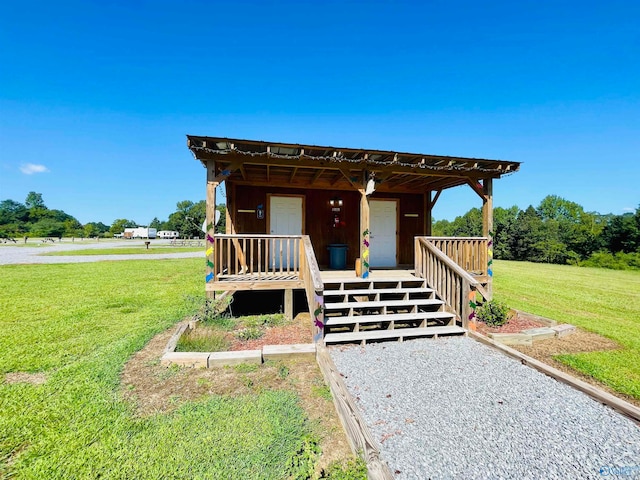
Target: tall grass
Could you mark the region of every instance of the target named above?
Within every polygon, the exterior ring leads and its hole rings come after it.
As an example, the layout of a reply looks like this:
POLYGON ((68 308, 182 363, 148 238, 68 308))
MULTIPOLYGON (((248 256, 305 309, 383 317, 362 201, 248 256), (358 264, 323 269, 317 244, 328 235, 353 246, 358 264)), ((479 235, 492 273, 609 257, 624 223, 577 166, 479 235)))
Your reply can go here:
POLYGON ((640 271, 616 271, 603 269, 521 262, 496 261, 494 271, 494 295, 512 307, 554 319, 560 322, 570 323, 614 340, 622 346, 619 350, 558 356, 559 360, 601 381, 617 391, 640 399, 640 271))
POLYGON ((193 311, 193 304, 184 298, 203 294, 203 259, 108 262, 83 264, 0 266, 0 375, 11 372, 42 372, 48 377, 43 385, 0 383, 0 477, 44 479, 95 478, 218 478, 222 479, 281 478, 286 475, 308 435, 303 413, 294 395, 286 392, 270 392, 234 399, 215 397, 185 404, 170 414, 161 414, 145 419, 135 417, 131 406, 118 396, 119 375, 127 359, 155 335, 193 311))

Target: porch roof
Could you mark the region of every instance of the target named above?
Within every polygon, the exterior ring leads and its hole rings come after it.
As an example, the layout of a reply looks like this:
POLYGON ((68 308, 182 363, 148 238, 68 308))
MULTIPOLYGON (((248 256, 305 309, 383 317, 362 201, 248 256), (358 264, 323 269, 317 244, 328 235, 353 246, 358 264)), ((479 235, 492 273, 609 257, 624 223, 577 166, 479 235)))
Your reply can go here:
POLYGON ((207 160, 215 160, 217 181, 225 180, 239 184, 283 186, 342 190, 351 190, 361 187, 365 175, 374 176, 377 191, 420 193, 429 190, 435 191, 466 184, 475 188, 479 180, 498 177, 516 172, 520 166, 519 162, 377 150, 323 146, 187 135, 187 145, 195 157, 206 166, 207 160))

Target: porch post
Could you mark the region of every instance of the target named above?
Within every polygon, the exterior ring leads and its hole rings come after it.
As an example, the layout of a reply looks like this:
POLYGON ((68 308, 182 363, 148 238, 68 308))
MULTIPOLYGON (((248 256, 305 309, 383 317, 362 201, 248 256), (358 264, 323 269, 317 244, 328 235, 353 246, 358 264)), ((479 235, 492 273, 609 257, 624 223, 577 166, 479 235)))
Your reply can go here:
POLYGON ((235 193, 236 189, 234 184, 230 184, 227 180, 225 183, 226 196, 227 200, 226 205, 225 232, 227 234, 236 234, 235 225, 235 216, 231 213, 235 208, 235 193))
MULTIPOLYGON (((207 160, 206 212, 206 274, 205 279, 207 284, 214 281, 215 273, 214 262, 215 264, 215 248, 214 244, 215 226, 216 189, 218 183, 215 179, 215 162, 212 160, 207 160)), ((206 288, 206 294, 207 298, 215 298, 215 291, 206 288)))
POLYGON ((492 297, 492 286, 493 264, 493 239, 494 235, 493 208, 493 199, 492 178, 487 178, 483 180, 483 206, 482 210, 483 216, 483 236, 488 237, 487 266, 487 272, 488 280, 486 290, 489 296, 492 297))
POLYGON ((364 188, 358 190, 361 194, 360 211, 360 237, 361 235, 360 246, 361 277, 366 279, 369 275, 369 267, 370 261, 369 252, 370 230, 369 232, 370 224, 370 214, 369 201, 364 188))

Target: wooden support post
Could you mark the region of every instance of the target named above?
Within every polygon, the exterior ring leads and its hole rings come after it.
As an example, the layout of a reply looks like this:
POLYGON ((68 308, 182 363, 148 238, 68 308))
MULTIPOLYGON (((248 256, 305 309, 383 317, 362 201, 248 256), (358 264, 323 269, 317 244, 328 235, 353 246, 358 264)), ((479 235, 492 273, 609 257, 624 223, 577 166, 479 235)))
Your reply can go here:
POLYGON ((227 198, 226 207, 225 232, 227 234, 236 234, 235 223, 235 214, 233 214, 236 204, 235 193, 236 191, 235 184, 229 184, 229 182, 225 182, 226 198, 227 198))
POLYGON ((482 210, 483 218, 483 236, 488 237, 487 260, 487 276, 488 280, 486 288, 486 291, 489 297, 487 300, 491 300, 492 294, 493 256, 494 243, 493 245, 494 237, 493 206, 493 197, 492 178, 487 178, 483 180, 483 206, 482 210))
MULTIPOLYGON (((369 254, 370 230, 370 210, 369 201, 364 188, 358 190, 361 194, 360 211, 360 248, 361 270, 361 278, 368 278, 369 274, 369 270, 370 258, 369 254)), ((366 184, 366 178, 365 180, 365 186, 366 184)))
MULTIPOLYGON (((216 188, 218 184, 215 180, 215 162, 212 160, 207 160, 207 176, 206 199, 206 239, 205 243, 206 247, 206 270, 205 279, 206 283, 213 282, 216 274, 214 237, 215 233, 215 218, 216 196, 216 188)), ((206 291, 207 298, 215 298, 215 291, 206 291)))
POLYGON ((293 289, 284 289, 284 315, 287 320, 293 320, 293 289))

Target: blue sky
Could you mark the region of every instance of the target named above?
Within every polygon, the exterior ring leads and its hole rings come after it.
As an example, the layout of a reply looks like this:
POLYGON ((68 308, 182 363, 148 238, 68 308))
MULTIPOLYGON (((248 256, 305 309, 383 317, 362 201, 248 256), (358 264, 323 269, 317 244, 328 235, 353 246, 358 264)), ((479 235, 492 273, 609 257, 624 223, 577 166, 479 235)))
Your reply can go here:
MULTIPOLYGON (((640 205, 640 2, 634 1, 339 1, 311 2, 84 1, 0 2, 0 199, 24 200, 29 191, 41 192, 48 207, 61 209, 85 222, 131 218, 143 225, 155 217, 166 220, 178 201, 205 199, 205 171, 186 148, 186 134, 204 135, 522 161, 521 171, 494 183, 495 206, 535 206, 550 193, 582 204, 587 211, 621 214, 640 205)), ((470 188, 460 187, 442 194, 433 217, 450 219, 482 204, 470 188)))

